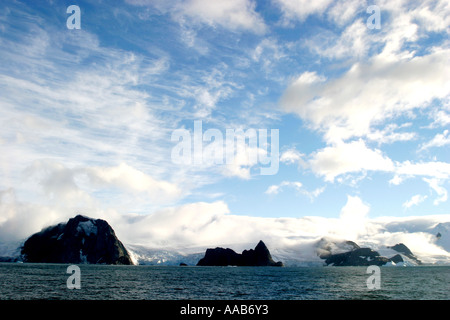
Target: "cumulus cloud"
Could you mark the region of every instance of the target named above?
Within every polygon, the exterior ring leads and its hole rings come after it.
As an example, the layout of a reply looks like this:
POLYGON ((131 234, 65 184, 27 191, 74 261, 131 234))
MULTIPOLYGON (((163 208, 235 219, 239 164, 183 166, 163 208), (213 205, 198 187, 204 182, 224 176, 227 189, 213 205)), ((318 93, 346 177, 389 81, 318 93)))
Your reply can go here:
POLYGON ((300 163, 298 164, 304 163, 302 160, 302 159, 305 155, 301 153, 295 149, 288 149, 281 154, 280 159, 280 160, 282 163, 291 164, 300 163))
POLYGON ((367 232, 366 228, 366 224, 368 216, 370 210, 370 206, 364 203, 359 197, 355 196, 347 196, 347 202, 341 210, 340 215, 340 220, 336 231, 337 233, 346 234, 346 237, 350 240, 356 240, 360 234, 364 234, 367 232), (338 229, 343 228, 340 230, 338 229))
POLYGON ((132 167, 124 163, 123 163, 118 166, 112 167, 96 167, 76 170, 76 172, 81 174, 86 173, 91 182, 96 186, 107 187, 117 187, 121 189, 125 192, 130 192, 145 193, 152 201, 159 202, 165 202, 176 198, 181 195, 181 190, 177 185, 164 181, 160 181, 143 172, 132 167))
POLYGON ((47 197, 63 202, 74 203, 75 200, 84 203, 88 203, 91 198, 89 194, 95 188, 101 189, 118 188, 121 192, 130 194, 139 193, 145 193, 148 198, 155 202, 162 203, 173 199, 180 196, 181 190, 174 184, 164 181, 157 180, 149 175, 124 163, 114 167, 77 167, 71 168, 55 161, 37 160, 25 170, 28 181, 41 188, 47 197), (86 190, 82 190, 83 186, 86 190))
MULTIPOLYGON (((438 185, 443 183, 450 178, 450 164, 446 162, 435 161, 423 162, 413 162, 408 160, 401 162, 392 160, 380 150, 369 148, 363 140, 359 139, 348 143, 344 142, 337 143, 319 150, 315 151, 308 155, 305 155, 294 149, 290 149, 282 153, 280 161, 286 164, 297 164, 303 169, 307 169, 324 178, 325 181, 332 182, 336 181, 341 182, 345 181, 349 174, 362 174, 363 178, 367 172, 382 172, 391 173, 394 175, 389 181, 389 185, 399 185, 407 179, 418 177, 423 179, 435 190, 439 197, 435 204, 446 201, 446 193, 438 185)), ((274 191, 279 190, 274 187, 274 191)))
POLYGON ((327 147, 317 151, 312 154, 308 164, 312 171, 319 175, 324 176, 326 181, 333 181, 337 176, 348 173, 355 173, 363 171, 391 171, 395 168, 393 162, 387 157, 383 155, 381 151, 377 149, 373 150, 367 147, 365 143, 361 140, 348 143, 339 143, 334 146, 327 147))
POLYGON ((10 190, 1 191, 0 204, 0 216, 2 217, 0 221, 0 242, 19 241, 24 240, 25 238, 47 226, 60 222, 60 220, 68 219, 71 213, 69 213, 70 209, 67 207, 65 212, 56 208, 51 208, 44 205, 34 203, 22 202, 17 199, 16 191, 13 189, 8 189, 10 190))
POLYGON ((402 114, 413 109, 428 105, 434 99, 441 99, 449 96, 450 81, 446 75, 450 72, 449 51, 445 49, 436 49, 428 55, 392 61, 381 56, 375 56, 367 63, 356 63, 344 74, 338 78, 328 80, 314 72, 306 72, 301 74, 286 90, 281 100, 281 106, 286 111, 295 113, 310 123, 313 128, 324 133, 325 137, 330 143, 355 137, 363 137, 369 134, 373 125, 402 114))

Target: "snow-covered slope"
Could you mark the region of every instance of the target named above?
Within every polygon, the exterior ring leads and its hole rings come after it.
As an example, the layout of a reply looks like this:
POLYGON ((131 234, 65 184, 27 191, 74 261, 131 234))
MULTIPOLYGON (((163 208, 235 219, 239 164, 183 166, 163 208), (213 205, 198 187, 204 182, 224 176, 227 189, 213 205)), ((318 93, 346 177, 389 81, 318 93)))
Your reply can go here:
POLYGON ((133 260, 136 264, 143 265, 179 265, 182 263, 189 265, 196 265, 199 260, 204 256, 204 251, 198 250, 198 252, 190 253, 186 253, 193 250, 186 250, 184 253, 182 249, 177 249, 153 248, 140 245, 127 244, 125 245, 133 260))
POLYGON ((8 242, 0 242, 0 257, 19 257, 20 255, 20 249, 23 244, 24 241, 12 241, 8 242))

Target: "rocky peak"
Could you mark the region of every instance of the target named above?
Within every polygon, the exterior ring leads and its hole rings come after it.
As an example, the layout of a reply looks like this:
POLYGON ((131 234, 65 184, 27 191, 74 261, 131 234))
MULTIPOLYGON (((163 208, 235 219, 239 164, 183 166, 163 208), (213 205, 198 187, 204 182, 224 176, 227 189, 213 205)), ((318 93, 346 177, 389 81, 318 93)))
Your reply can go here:
POLYGON ((400 253, 402 253, 406 255, 412 255, 412 253, 408 247, 402 243, 400 243, 390 247, 388 245, 388 248, 394 249, 396 251, 400 253))
POLYGON ((226 249, 218 247, 214 249, 207 249, 204 257, 196 265, 203 266, 225 266, 229 265, 240 266, 283 266, 283 262, 275 262, 272 258, 270 253, 263 241, 259 241, 255 249, 245 250, 240 254, 229 248, 226 249))
POLYGON ((402 243, 400 243, 393 246, 387 248, 390 248, 404 255, 418 264, 421 265, 422 263, 411 251, 407 246, 402 243))
POLYGON ((106 221, 101 219, 93 219, 82 215, 78 215, 73 218, 69 219, 67 223, 61 223, 57 225, 49 227, 33 235, 26 240, 21 251, 24 262, 70 263, 132 264, 131 258, 124 246, 116 236, 114 231, 106 221))

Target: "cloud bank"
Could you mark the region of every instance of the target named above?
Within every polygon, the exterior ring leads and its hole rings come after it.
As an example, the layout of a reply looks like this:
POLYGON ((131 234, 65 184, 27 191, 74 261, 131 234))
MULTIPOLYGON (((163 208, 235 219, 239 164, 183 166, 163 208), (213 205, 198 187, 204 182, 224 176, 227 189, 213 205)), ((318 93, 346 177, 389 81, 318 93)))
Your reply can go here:
MULTIPOLYGON (((315 216, 308 216, 296 218, 265 218, 231 214, 227 204, 223 201, 191 203, 179 206, 156 210, 150 214, 122 214, 112 209, 78 208, 77 212, 95 218, 105 219, 112 225, 118 237, 132 248, 138 246, 160 250, 166 250, 185 254, 202 252, 206 248, 221 246, 242 250, 254 245, 260 240, 264 240, 275 256, 299 262, 320 262, 314 247, 320 239, 351 240, 362 246, 369 246, 375 249, 403 242, 425 263, 450 263, 450 248, 448 237, 450 215, 443 215, 420 217, 389 217, 369 218, 370 206, 356 196, 348 196, 347 202, 336 218, 327 218, 315 216), (439 240, 436 236, 438 232, 444 233, 444 237, 439 240)), ((49 225, 67 221, 74 214, 70 214, 70 206, 45 205, 39 206, 17 202, 14 197, 14 192, 11 190, 0 195, 0 233, 3 240, 20 240, 49 225)), ((414 196, 411 202, 418 201, 414 196)))

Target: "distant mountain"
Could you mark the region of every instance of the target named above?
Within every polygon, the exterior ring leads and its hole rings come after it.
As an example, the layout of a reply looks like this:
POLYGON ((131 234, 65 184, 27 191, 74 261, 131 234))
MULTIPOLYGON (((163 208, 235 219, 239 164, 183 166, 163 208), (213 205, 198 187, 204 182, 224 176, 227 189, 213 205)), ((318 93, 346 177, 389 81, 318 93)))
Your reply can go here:
POLYGON ((124 246, 116 236, 114 231, 105 220, 95 219, 80 215, 76 217, 69 219, 67 223, 61 223, 57 225, 49 227, 29 237, 25 242, 21 250, 22 257, 24 262, 70 263, 79 264, 79 263, 100 264, 119 264, 128 265, 133 264, 130 256, 124 246))
MULTIPOLYGON (((391 247, 387 247, 394 250, 407 257, 415 262, 419 265, 423 264, 422 263, 411 251, 407 246, 402 243, 400 243, 391 247)), ((401 255, 400 254, 400 258, 402 258, 402 262, 404 261, 401 255)), ((399 258, 396 259, 399 260, 399 258)))
POLYGON ((351 241, 339 241, 335 242, 325 239, 321 239, 318 243, 317 252, 320 258, 325 260, 324 263, 331 266, 364 266, 375 265, 379 266, 388 265, 419 265, 423 263, 415 256, 407 246, 401 243, 385 248, 393 250, 384 251, 391 254, 391 257, 382 256, 379 252, 369 248, 363 248, 351 241), (344 252, 332 252, 337 249, 341 249, 345 247, 351 249, 344 252))
POLYGON ((207 249, 204 258, 200 259, 197 265, 200 266, 283 266, 282 261, 276 262, 274 261, 268 249, 263 241, 259 241, 255 249, 245 250, 240 254, 236 253, 234 250, 227 248, 226 249, 218 247, 214 249, 207 249))
POLYGON ((438 223, 431 231, 431 233, 435 235, 435 243, 442 248, 447 251, 450 251, 450 222, 445 222, 447 223, 438 223))

